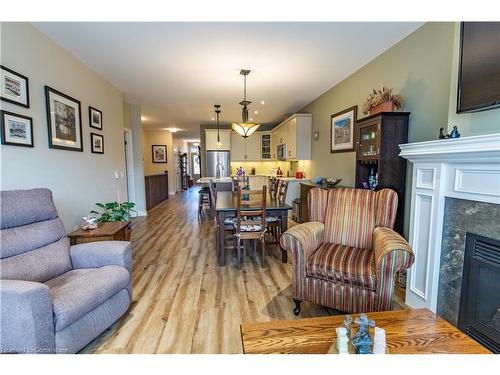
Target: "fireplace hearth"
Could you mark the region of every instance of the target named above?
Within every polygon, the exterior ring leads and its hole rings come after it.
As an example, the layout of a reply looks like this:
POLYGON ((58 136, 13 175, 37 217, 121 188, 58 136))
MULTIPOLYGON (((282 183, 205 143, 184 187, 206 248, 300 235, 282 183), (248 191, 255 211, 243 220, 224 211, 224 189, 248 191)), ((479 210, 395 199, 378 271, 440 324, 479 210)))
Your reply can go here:
POLYGON ((458 328, 491 350, 495 353, 500 353, 500 241, 467 232, 466 239, 465 254, 462 281, 460 304, 458 319, 458 328))

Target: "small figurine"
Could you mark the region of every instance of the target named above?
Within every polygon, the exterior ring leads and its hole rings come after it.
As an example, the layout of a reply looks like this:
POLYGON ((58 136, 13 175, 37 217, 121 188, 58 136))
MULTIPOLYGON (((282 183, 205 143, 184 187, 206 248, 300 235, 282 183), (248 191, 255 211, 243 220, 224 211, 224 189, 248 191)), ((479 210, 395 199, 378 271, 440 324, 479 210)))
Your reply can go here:
POLYGON ((352 343, 356 350, 356 354, 372 354, 371 347, 373 341, 369 333, 368 328, 376 326, 373 320, 368 320, 366 314, 361 314, 360 317, 355 320, 355 323, 359 326, 358 330, 352 339, 352 343))
POLYGON ((444 128, 442 127, 441 126, 439 133, 439 139, 446 139, 446 136, 444 132, 444 128))
POLYGON ((453 126, 453 129, 449 135, 449 138, 459 138, 460 136, 460 134, 457 129, 457 126, 453 126))
POLYGON ((344 319, 344 327, 346 330, 348 338, 349 337, 351 337, 351 333, 352 317, 350 315, 346 315, 344 319))

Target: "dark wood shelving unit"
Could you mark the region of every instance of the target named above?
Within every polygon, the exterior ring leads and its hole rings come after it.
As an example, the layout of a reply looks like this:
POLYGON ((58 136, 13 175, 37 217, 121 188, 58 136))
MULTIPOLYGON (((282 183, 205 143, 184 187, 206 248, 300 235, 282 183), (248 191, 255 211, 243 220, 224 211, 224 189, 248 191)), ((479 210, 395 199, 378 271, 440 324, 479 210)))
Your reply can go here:
POLYGON ((187 173, 188 167, 188 157, 187 153, 179 153, 179 165, 180 171, 181 185, 181 189, 184 190, 188 189, 188 181, 189 177, 187 173))
POLYGON ((356 121, 356 174, 355 187, 364 188, 363 182, 367 183, 372 168, 378 175, 378 185, 376 190, 387 188, 393 189, 398 195, 398 209, 394 230, 403 235, 403 220, 406 171, 406 161, 399 156, 399 144, 407 143, 408 139, 409 112, 382 112, 356 121))

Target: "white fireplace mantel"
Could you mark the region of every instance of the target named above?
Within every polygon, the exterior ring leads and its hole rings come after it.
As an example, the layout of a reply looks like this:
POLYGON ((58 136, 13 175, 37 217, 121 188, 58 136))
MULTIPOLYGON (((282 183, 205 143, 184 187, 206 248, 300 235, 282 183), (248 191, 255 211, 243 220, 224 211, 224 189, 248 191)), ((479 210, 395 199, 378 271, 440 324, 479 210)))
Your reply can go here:
POLYGON ((413 307, 426 307, 436 312, 445 197, 450 197, 490 203, 500 204, 500 133, 486 135, 406 144, 400 145, 400 156, 413 163, 409 241, 415 253, 415 262, 409 271, 407 280, 406 303, 413 307))

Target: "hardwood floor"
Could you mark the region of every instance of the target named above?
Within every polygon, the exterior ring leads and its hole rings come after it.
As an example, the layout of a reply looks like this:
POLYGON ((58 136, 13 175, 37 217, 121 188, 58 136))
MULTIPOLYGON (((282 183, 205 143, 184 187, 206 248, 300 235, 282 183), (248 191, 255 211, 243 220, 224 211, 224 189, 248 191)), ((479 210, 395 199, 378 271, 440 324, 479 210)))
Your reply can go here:
MULTIPOLYGON (((242 353, 240 334, 240 323, 266 322, 273 320, 294 319, 291 284, 291 265, 281 263, 281 254, 276 245, 268 245, 265 269, 260 268, 257 256, 252 249, 248 249, 240 271, 236 270, 236 258, 230 249, 226 255, 226 266, 218 267, 212 219, 197 219, 198 192, 197 187, 176 195, 152 209, 148 215, 134 220, 131 239, 133 251, 133 302, 127 313, 117 322, 82 350, 83 353, 242 353)), ((303 302, 301 318, 331 315, 337 315, 338 311, 303 302)))

